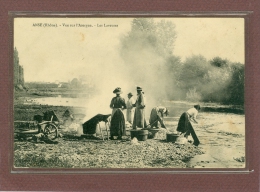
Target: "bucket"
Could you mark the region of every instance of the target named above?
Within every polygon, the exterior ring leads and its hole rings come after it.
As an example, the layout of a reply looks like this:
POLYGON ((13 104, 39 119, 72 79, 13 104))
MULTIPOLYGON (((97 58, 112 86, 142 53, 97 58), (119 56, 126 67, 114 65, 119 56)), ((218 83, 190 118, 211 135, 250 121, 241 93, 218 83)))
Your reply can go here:
POLYGON ((139 130, 138 132, 138 136, 137 137, 138 141, 146 141, 148 137, 148 130, 139 130))
POLYGON ((148 133, 147 135, 138 135, 137 137, 138 141, 146 141, 148 137, 148 133))
POLYGON ((175 142, 179 136, 178 134, 172 133, 167 133, 166 137, 166 141, 169 142, 175 142))
POLYGON ((147 140, 148 136, 148 130, 140 130, 132 129, 131 131, 130 129, 131 138, 132 140, 135 136, 138 140, 139 141, 143 141, 147 140))
POLYGON ((135 136, 137 139, 138 135, 138 130, 134 129, 132 129, 133 130, 130 130, 131 138, 132 140, 135 136))

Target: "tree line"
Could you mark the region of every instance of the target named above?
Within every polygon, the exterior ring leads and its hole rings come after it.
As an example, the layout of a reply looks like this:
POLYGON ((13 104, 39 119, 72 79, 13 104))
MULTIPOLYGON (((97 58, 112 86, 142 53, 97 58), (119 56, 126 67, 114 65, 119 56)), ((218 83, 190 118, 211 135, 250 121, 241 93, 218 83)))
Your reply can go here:
POLYGON ((165 65, 169 70, 169 74, 172 78, 171 79, 173 85, 174 83, 177 91, 170 92, 171 95, 167 95, 171 98, 184 98, 188 100, 194 101, 215 102, 226 104, 233 104, 244 105, 244 65, 240 63, 235 63, 219 57, 216 57, 210 60, 208 60, 204 57, 200 55, 193 55, 185 60, 184 62, 180 62, 180 58, 174 56, 170 56, 165 63, 165 65))
POLYGON ((124 62, 123 65, 129 73, 130 81, 140 82, 140 84, 147 85, 154 91, 153 94, 159 96, 158 92, 171 100, 186 100, 195 101, 216 102, 226 104, 233 104, 244 105, 244 64, 232 62, 226 59, 220 57, 216 57, 208 60, 202 55, 193 55, 187 58, 182 62, 179 56, 174 55, 174 48, 177 35, 174 22, 162 20, 156 22, 153 18, 133 18, 131 30, 121 38, 121 44, 120 55, 124 62))

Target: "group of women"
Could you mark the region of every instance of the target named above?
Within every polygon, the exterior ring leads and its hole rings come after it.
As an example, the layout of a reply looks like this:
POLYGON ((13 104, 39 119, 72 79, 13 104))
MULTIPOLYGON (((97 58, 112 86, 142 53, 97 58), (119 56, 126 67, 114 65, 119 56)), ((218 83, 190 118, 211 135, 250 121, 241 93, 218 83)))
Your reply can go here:
MULTIPOLYGON (((117 136, 117 139, 122 139, 122 136, 126 136, 126 128, 125 130, 126 123, 123 112, 124 109, 127 109, 126 115, 128 123, 132 123, 132 116, 134 113, 133 119, 133 123, 132 125, 133 129, 140 128, 147 128, 148 126, 145 120, 145 99, 144 94, 141 87, 137 87, 137 97, 135 101, 132 98, 133 94, 131 93, 128 94, 128 100, 126 104, 125 99, 120 96, 122 92, 120 87, 118 87, 112 92, 117 95, 111 99, 110 107, 112 110, 110 129, 110 139, 114 140, 114 136, 117 136)), ((195 105, 195 106, 182 114, 179 120, 177 131, 184 135, 187 139, 190 133, 194 141, 193 145, 197 145, 200 143, 192 126, 190 122, 198 123, 196 119, 197 114, 200 109, 200 105, 195 105)), ((160 122, 162 128, 166 128, 165 123, 164 125, 163 119, 164 115, 168 116, 169 110, 165 107, 161 106, 157 106, 152 109, 149 122, 149 128, 158 128, 158 123, 160 122)))
POLYGON ((125 130, 125 119, 122 110, 127 109, 127 119, 131 124, 132 120, 132 113, 134 113, 133 124, 133 129, 136 129, 137 127, 144 128, 148 125, 146 125, 145 116, 145 99, 141 87, 137 87, 137 97, 135 102, 131 99, 133 95, 129 92, 128 96, 129 99, 126 105, 125 99, 120 96, 122 93, 120 86, 113 91, 113 93, 117 95, 111 99, 110 107, 112 110, 111 120, 110 131, 110 138, 113 139, 115 135, 116 137, 117 135, 118 139, 122 139, 123 138, 121 137, 126 135, 125 130), (135 106, 135 111, 134 109, 135 106))

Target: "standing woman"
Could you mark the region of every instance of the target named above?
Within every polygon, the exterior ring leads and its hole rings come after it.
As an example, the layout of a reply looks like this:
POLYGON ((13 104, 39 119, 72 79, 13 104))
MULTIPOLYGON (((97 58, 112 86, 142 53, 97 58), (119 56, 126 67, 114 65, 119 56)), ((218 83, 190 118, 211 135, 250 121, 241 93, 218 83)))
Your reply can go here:
POLYGON ((145 115, 145 100, 142 92, 142 88, 141 87, 137 87, 137 98, 135 104, 132 106, 136 107, 134 115, 133 125, 133 129, 136 129, 136 127, 143 128, 147 127, 146 126, 145 115))
POLYGON ((150 117, 149 123, 150 123, 151 128, 156 127, 154 128, 159 128, 158 126, 158 122, 160 122, 162 128, 166 128, 166 127, 163 121, 163 117, 164 115, 168 116, 169 112, 169 111, 166 107, 160 106, 156 106, 158 107, 154 107, 151 112, 150 117))
POLYGON ((112 109, 111 121, 110 130, 110 137, 113 141, 114 137, 114 136, 118 136, 118 139, 121 140, 123 135, 124 136, 126 135, 125 124, 125 120, 124 115, 122 111, 123 110, 126 108, 126 104, 124 98, 123 99, 120 95, 122 92, 120 86, 113 91, 114 94, 116 94, 116 97, 113 97, 110 104, 110 108, 112 109))
POLYGON ((183 113, 180 118, 178 124, 177 131, 178 131, 185 134, 184 135, 187 139, 190 134, 191 134, 192 138, 193 138, 194 142, 193 144, 197 146, 200 144, 199 140, 196 134, 190 121, 192 121, 196 123, 196 124, 198 123, 196 117, 200 109, 200 105, 194 105, 194 107, 189 109, 189 110, 183 113))
POLYGON ((126 104, 127 110, 126 117, 128 122, 132 124, 133 117, 134 111, 134 106, 133 108, 134 103, 133 96, 132 98, 133 94, 131 93, 132 92, 128 93, 128 100, 126 104))

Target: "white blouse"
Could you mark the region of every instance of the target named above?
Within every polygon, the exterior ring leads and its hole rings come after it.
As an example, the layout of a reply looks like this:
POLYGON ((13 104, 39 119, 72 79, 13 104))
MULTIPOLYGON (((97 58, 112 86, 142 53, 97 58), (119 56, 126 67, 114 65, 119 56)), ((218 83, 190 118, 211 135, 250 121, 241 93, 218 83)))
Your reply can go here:
POLYGON ((198 114, 198 113, 197 109, 193 108, 190 108, 187 112, 190 116, 192 118, 196 120, 196 118, 198 114))

